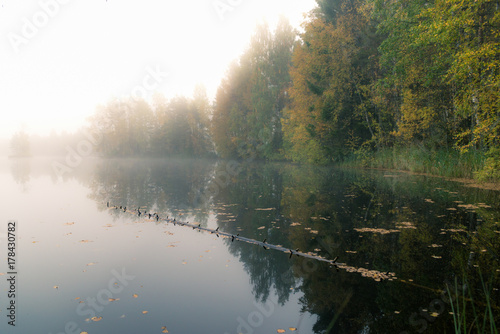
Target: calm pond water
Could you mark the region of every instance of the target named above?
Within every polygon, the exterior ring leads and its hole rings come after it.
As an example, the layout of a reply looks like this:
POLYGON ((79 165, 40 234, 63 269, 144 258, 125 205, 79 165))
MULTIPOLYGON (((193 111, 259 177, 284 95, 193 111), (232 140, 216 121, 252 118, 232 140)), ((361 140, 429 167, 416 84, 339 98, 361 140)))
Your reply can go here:
POLYGON ((0 333, 167 333, 278 333, 281 329, 285 333, 453 333, 455 306, 467 304, 467 312, 485 313, 485 289, 490 297, 491 311, 499 319, 500 193, 476 188, 434 177, 418 176, 395 172, 351 170, 277 163, 237 164, 233 162, 197 160, 89 160, 58 179, 52 168, 53 159, 0 160, 1 203, 0 222, 0 316, 0 333), (138 207, 144 211, 200 224, 205 227, 281 246, 327 259, 338 258, 338 270, 326 263, 227 238, 135 214, 138 207), (9 269, 7 265, 7 230, 9 220, 16 220, 16 327, 9 326, 9 269), (112 206, 127 206, 127 211, 107 207, 107 201, 112 206))

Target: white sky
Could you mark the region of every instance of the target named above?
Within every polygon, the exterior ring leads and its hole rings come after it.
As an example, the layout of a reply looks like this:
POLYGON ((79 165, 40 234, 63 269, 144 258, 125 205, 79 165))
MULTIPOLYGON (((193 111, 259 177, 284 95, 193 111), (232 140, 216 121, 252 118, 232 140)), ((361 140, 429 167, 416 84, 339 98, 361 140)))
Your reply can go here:
POLYGON ((48 134, 51 130, 72 132, 85 123, 86 118, 94 112, 97 105, 105 103, 113 97, 128 95, 143 89, 149 94, 159 91, 169 98, 178 95, 191 96, 196 83, 204 84, 210 97, 214 96, 218 85, 230 62, 238 57, 247 46, 257 23, 265 18, 273 30, 280 14, 286 15, 294 26, 299 27, 305 13, 316 7, 313 0, 111 0, 0 0, 0 134, 0 138, 8 138, 23 126, 29 133, 48 134), (230 10, 217 13, 215 4, 226 4, 230 10), (157 82, 150 74, 152 70, 161 72, 157 82))

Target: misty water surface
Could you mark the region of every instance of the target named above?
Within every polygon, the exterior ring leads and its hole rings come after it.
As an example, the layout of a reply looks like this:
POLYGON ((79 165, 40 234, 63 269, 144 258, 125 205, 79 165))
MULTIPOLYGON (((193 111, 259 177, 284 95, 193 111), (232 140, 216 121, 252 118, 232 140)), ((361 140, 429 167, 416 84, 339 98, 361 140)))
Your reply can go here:
MULTIPOLYGON (((494 311, 498 313, 499 242, 500 201, 498 192, 478 189, 438 178, 379 171, 353 171, 279 163, 256 163, 244 165, 228 174, 228 163, 223 161, 177 159, 165 160, 90 160, 59 179, 51 169, 52 160, 2 160, 0 169, 1 199, 1 259, 6 258, 6 230, 9 219, 18 221, 17 268, 18 272, 16 333, 58 333, 70 330, 92 333, 239 333, 275 333, 281 329, 288 333, 391 333, 424 331, 433 332, 453 331, 453 320, 446 287, 462 287, 466 276, 481 307, 480 273, 490 284, 494 311), (134 214, 136 209, 195 223, 208 227, 332 259, 338 256, 339 271, 327 264, 228 239, 134 214), (127 206, 127 211, 107 207, 107 201, 112 206, 127 206)), ((0 333, 9 333, 6 317, 8 283, 2 278, 0 333)), ((2 260, 0 271, 7 278, 6 260, 2 260)))

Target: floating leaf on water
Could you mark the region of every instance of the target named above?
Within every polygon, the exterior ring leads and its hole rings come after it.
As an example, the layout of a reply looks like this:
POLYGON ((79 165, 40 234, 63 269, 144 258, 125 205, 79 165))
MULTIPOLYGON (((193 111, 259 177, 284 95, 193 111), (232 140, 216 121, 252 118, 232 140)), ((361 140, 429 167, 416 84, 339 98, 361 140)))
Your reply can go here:
POLYGON ((433 258, 437 259, 441 259, 442 257, 443 256, 432 255, 433 258))
POLYGON ((265 226, 261 226, 261 227, 256 228, 259 230, 265 229, 265 226))
POLYGON ((319 232, 316 230, 310 230, 310 233, 314 234, 318 234, 319 232))
POLYGON ((88 334, 88 332, 80 332, 80 334, 88 334))
POLYGON ((446 210, 451 211, 455 211, 458 209, 454 208, 448 208, 446 210))
POLYGON ((466 232, 465 230, 461 229, 441 229, 441 231, 457 232, 466 232))
POLYGON ((389 230, 380 228, 354 228, 355 231, 360 232, 376 233, 383 234, 396 233, 401 231, 398 230, 392 230, 394 229, 389 230))
POLYGON ((93 241, 87 240, 81 240, 80 243, 88 243, 93 241))
POLYGON ((68 226, 76 224, 73 222, 69 222, 64 224, 64 225, 68 226))
POLYGON ((147 314, 149 312, 147 311, 142 311, 142 314, 147 314))
POLYGON ((277 329, 277 333, 285 333, 285 330, 283 329, 277 329))
POLYGON ((298 329, 294 327, 290 327, 289 330, 291 331, 295 331, 298 329))
POLYGON ((137 294, 133 294, 133 298, 138 298, 138 295, 137 294))
POLYGON ((358 252, 356 251, 345 251, 346 253, 350 253, 355 254, 358 252))
POLYGON ((478 206, 471 204, 461 204, 457 206, 463 208, 470 210, 474 210, 479 208, 478 206))
POLYGON ((101 318, 103 317, 92 317, 91 320, 95 322, 97 322, 103 319, 101 318))
POLYGON ((302 224, 298 222, 295 222, 290 225, 292 227, 296 226, 300 226, 302 224))
POLYGON ((417 229, 417 228, 413 223, 409 222, 400 222, 396 224, 396 227, 402 229, 417 229))
POLYGON ((60 287, 56 285, 52 288, 57 289, 60 287))
POLYGON ((162 333, 168 333, 168 331, 166 327, 167 326, 162 326, 161 331, 162 329, 162 333))
POLYGON ((274 208, 257 208, 254 210, 259 211, 270 211, 276 209, 274 208))
POLYGON ((399 314, 401 312, 399 311, 394 311, 395 314, 399 314))
POLYGON ((439 315, 440 314, 436 312, 432 312, 430 315, 433 317, 438 317, 439 315))
POLYGON ((117 299, 113 298, 109 298, 108 301, 111 302, 117 301, 121 299, 119 298, 115 298, 117 299))

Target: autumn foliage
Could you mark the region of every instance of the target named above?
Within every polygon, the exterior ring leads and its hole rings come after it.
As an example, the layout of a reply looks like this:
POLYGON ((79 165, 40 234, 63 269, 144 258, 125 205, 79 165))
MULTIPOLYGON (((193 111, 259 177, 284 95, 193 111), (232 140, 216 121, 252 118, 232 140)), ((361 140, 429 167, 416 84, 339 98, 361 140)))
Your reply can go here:
POLYGON ((283 160, 311 163, 331 163, 355 158, 368 165, 370 155, 392 150, 395 156, 413 147, 432 157, 435 152, 443 152, 447 156, 470 154, 481 157, 475 169, 476 177, 500 179, 500 10, 497 0, 317 0, 318 7, 307 15, 298 34, 284 18, 273 31, 264 23, 258 26, 245 52, 231 64, 217 91, 213 104, 200 92, 191 99, 180 97, 167 101, 157 98, 152 102, 129 100, 112 101, 98 110, 91 121, 93 127, 105 136, 100 152, 107 156, 124 156, 146 153, 162 156, 174 154, 205 155, 212 153, 224 158, 283 160))
POLYGON ((217 94, 213 126, 218 151, 224 156, 240 156, 250 150, 258 150, 260 158, 285 158, 300 162, 323 163, 338 161, 357 154, 391 148, 417 147, 431 152, 439 150, 474 151, 489 157, 483 169, 488 177, 498 173, 500 130, 500 35, 500 12, 497 0, 400 0, 317 0, 318 8, 310 13, 303 24, 304 31, 294 45, 289 68, 279 67, 290 75, 281 74, 277 87, 272 85, 276 60, 270 57, 273 43, 265 40, 271 36, 260 27, 247 53, 229 71, 217 94))

